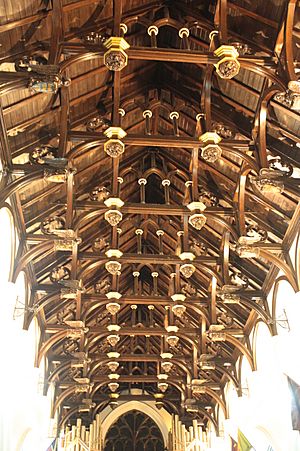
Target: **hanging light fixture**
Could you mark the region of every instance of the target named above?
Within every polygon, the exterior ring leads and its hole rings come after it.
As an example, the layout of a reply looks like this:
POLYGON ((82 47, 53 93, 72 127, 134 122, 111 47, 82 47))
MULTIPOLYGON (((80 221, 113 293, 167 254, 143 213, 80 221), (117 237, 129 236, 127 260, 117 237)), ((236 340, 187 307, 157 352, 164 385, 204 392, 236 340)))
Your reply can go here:
POLYGON ((173 366, 173 363, 167 360, 166 360, 161 363, 161 365, 162 369, 166 372, 164 373, 169 373, 171 370, 173 366))
POLYGON ((172 307, 172 311, 176 316, 181 317, 182 317, 186 310, 186 307, 181 303, 185 301, 186 297, 185 295, 181 293, 178 293, 171 296, 171 297, 174 302, 178 302, 173 306, 172 307))
POLYGON ((163 405, 162 399, 164 398, 164 394, 162 393, 156 393, 153 395, 155 399, 155 406, 159 409, 160 409, 164 406, 163 405))
POLYGON ((192 276, 196 269, 194 265, 191 263, 195 258, 196 256, 191 252, 182 252, 179 256, 181 260, 185 261, 189 261, 180 266, 180 271, 183 276, 187 278, 189 278, 192 276))
POLYGON ((116 373, 110 373, 108 376, 109 379, 112 380, 118 380, 120 377, 120 375, 116 373))
POLYGON ((180 272, 184 277, 189 278, 193 275, 196 269, 194 265, 191 263, 186 263, 180 266, 180 272))
MULTIPOLYGON (((117 333, 113 333, 107 336, 107 340, 112 347, 116 346, 120 339, 120 337, 117 333)), ((109 332, 117 332, 120 330, 120 326, 118 325, 108 325, 107 328, 109 332)))
POLYGON ((105 305, 108 312, 112 315, 113 315, 117 314, 120 309, 121 305, 117 302, 122 296, 120 293, 116 292, 110 292, 105 294, 110 301, 112 301, 105 305))
POLYGON ((166 381, 168 379, 168 375, 166 374, 160 374, 156 377, 160 380, 159 381, 157 384, 158 388, 162 393, 166 392, 167 389, 169 385, 168 384, 166 381))
POLYGON ((110 371, 113 372, 117 371, 118 367, 119 367, 119 363, 115 361, 110 361, 112 362, 108 362, 107 365, 110 371))
POLYGON ((199 137, 199 140, 205 145, 202 147, 201 156, 205 161, 212 163, 214 163, 221 158, 222 153, 222 149, 221 148, 218 144, 221 140, 222 138, 215 132, 207 132, 205 133, 199 137))
POLYGON ((183 316, 186 310, 186 307, 182 304, 174 304, 176 305, 172 306, 172 311, 175 315, 176 316, 180 318, 183 316))
POLYGON ((115 382, 110 382, 109 384, 108 382, 108 386, 112 393, 113 392, 114 394, 119 387, 119 383, 115 382))
POLYGON ((107 262, 106 261, 105 266, 106 270, 112 275, 117 275, 120 273, 122 266, 120 262, 113 260, 111 260, 107 262))
POLYGON ((109 394, 109 397, 111 400, 109 404, 112 409, 115 409, 118 405, 118 401, 117 401, 119 397, 119 395, 120 394, 116 393, 113 392, 109 394))
POLYGON ((104 204, 109 208, 111 208, 109 210, 105 212, 104 217, 107 222, 113 227, 118 225, 122 219, 123 215, 122 214, 119 210, 124 204, 124 202, 119 198, 109 198, 104 201, 104 204))
POLYGON ((231 45, 222 45, 214 51, 214 55, 218 57, 219 61, 215 64, 216 72, 219 77, 223 79, 230 79, 238 75, 240 68, 240 64, 238 60, 239 53, 235 47, 231 45))
POLYGON ((170 334, 166 339, 167 343, 172 347, 176 347, 178 343, 179 339, 179 337, 175 335, 178 331, 179 330, 177 326, 167 326, 166 329, 169 334, 170 332, 170 334))
POLYGON ((204 214, 200 213, 195 213, 189 217, 189 223, 197 230, 201 230, 205 224, 206 222, 206 217, 204 214))
POLYGON ((190 211, 194 212, 195 210, 195 213, 190 216, 189 219, 189 224, 193 226, 196 230, 201 230, 205 224, 206 222, 206 216, 202 213, 206 208, 206 206, 201 202, 194 201, 187 205, 190 211))
POLYGON ((120 357, 120 353, 119 353, 115 351, 112 351, 107 353, 107 357, 110 359, 118 359, 120 357))

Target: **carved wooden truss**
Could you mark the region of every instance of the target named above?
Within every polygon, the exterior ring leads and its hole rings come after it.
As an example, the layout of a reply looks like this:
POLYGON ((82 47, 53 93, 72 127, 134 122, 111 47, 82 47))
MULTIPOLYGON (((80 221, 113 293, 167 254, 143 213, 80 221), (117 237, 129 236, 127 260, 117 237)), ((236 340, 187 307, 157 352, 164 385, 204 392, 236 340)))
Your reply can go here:
POLYGON ((218 402, 223 408, 222 387, 228 378, 241 390, 233 364, 241 352, 254 369, 253 354, 247 337, 258 317, 275 330, 265 297, 279 268, 295 289, 299 290, 299 281, 286 255, 299 223, 299 155, 297 151, 299 131, 299 88, 293 54, 294 44, 299 37, 294 28, 295 0, 266 13, 262 2, 256 2, 259 13, 226 0, 195 2, 175 1, 131 2, 127 0, 62 2, 54 0, 45 9, 0 26, 4 41, 0 77, 2 98, 1 117, 1 159, 4 167, 0 200, 2 206, 9 195, 18 218, 22 244, 14 268, 13 281, 24 268, 31 278, 32 291, 25 317, 25 328, 37 317, 42 333, 36 364, 47 356, 47 383, 56 382, 56 397, 52 414, 59 410, 61 426, 79 416, 88 420, 107 405, 118 402, 118 397, 132 399, 131 388, 141 388, 145 399, 156 397, 157 406, 187 417, 196 413, 206 421, 210 414, 203 407, 218 402), (197 410, 189 408, 192 398, 197 399, 197 410))

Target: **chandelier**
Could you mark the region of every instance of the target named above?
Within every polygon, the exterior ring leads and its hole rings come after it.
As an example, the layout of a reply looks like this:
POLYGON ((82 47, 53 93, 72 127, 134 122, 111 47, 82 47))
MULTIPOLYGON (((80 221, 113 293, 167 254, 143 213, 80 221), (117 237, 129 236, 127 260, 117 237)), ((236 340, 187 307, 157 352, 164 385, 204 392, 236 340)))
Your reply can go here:
POLYGON ((176 305, 172 306, 172 311, 177 317, 181 318, 184 314, 186 310, 186 307, 182 304, 174 304, 176 305))
MULTIPOLYGON (((120 339, 120 337, 117 333, 113 333, 107 336, 107 340, 112 347, 116 346, 120 339)), ((118 325, 108 325, 107 328, 109 332, 117 332, 120 330, 120 326, 118 325)))
POLYGON ((106 136, 110 139, 104 143, 104 151, 112 158, 117 158, 124 153, 125 149, 125 144, 120 140, 125 137, 127 133, 121 128, 119 127, 113 127, 113 126, 108 128, 108 129, 104 131, 105 136, 106 136))
POLYGON ((171 334, 166 338, 167 343, 172 347, 176 347, 178 343, 179 339, 179 337, 175 335, 178 331, 179 330, 177 326, 172 326, 172 325, 166 327, 167 332, 171 334))
POLYGON ((179 339, 180 338, 174 335, 169 335, 171 336, 168 336, 166 340, 169 345, 169 346, 174 347, 176 347, 178 343, 179 339))
POLYGON ((122 265, 117 261, 113 261, 113 260, 105 263, 105 267, 108 272, 113 275, 119 275, 122 265))
POLYGON ((113 315, 117 314, 120 309, 120 304, 119 304, 115 302, 111 302, 107 304, 106 305, 106 310, 112 315, 113 315))
POLYGON ((119 210, 124 204, 124 202, 119 198, 109 198, 104 201, 104 203, 109 209, 109 210, 105 212, 104 217, 107 222, 113 227, 118 225, 122 219, 123 215, 122 214, 119 210))
POLYGON ((221 137, 215 132, 207 132, 205 133, 199 137, 199 140, 205 145, 202 149, 201 155, 204 160, 208 162, 213 163, 220 159, 222 154, 222 149, 217 144, 221 141, 221 137))
POLYGON ((216 72, 219 77, 223 79, 230 79, 238 75, 240 68, 240 64, 238 60, 239 54, 237 50, 234 46, 230 45, 222 45, 214 51, 214 55, 216 55, 220 60, 215 64, 216 72))
POLYGON ((190 278, 194 273, 196 269, 194 265, 190 263, 187 263, 180 266, 180 271, 183 276, 187 278, 190 278))
POLYGON ((112 392, 114 393, 109 394, 110 400, 111 398, 110 404, 109 404, 112 409, 116 408, 118 405, 118 401, 117 401, 119 397, 119 395, 120 394, 112 392))
POLYGON ((113 372, 117 371, 118 367, 119 367, 119 363, 115 361, 110 361, 112 362, 108 362, 107 365, 110 371, 113 372))
POLYGON ((105 41, 104 46, 108 49, 104 55, 104 63, 108 68, 109 70, 114 71, 120 71, 127 65, 128 61, 128 56, 125 51, 130 47, 126 40, 122 37, 111 36, 110 38, 105 41))
POLYGON ((166 374, 160 374, 156 377, 160 380, 159 381, 157 384, 158 388, 162 393, 166 392, 166 391, 168 387, 168 383, 165 381, 168 379, 168 375, 166 374))
POLYGON ((110 391, 114 393, 119 387, 119 383, 115 382, 110 382, 109 384, 108 382, 108 386, 110 390, 110 391))
POLYGON ((112 351, 107 353, 107 357, 110 359, 118 359, 120 357, 120 353, 119 353, 115 351, 112 351))
POLYGON ((113 210, 109 210, 106 212, 105 213, 104 217, 107 222, 113 227, 118 225, 122 219, 123 215, 122 214, 119 210, 115 210, 115 209, 113 210))
POLYGON ((161 364, 162 369, 166 372, 164 373, 169 373, 171 370, 173 366, 173 363, 169 361, 165 360, 167 361, 163 361, 161 364))
POLYGON ((116 346, 117 344, 120 340, 120 338, 118 334, 111 334, 107 336, 107 340, 112 347, 116 346))
POLYGON ((196 230, 201 230, 205 224, 206 222, 206 217, 204 214, 200 213, 195 213, 189 217, 189 224, 193 226, 196 230))

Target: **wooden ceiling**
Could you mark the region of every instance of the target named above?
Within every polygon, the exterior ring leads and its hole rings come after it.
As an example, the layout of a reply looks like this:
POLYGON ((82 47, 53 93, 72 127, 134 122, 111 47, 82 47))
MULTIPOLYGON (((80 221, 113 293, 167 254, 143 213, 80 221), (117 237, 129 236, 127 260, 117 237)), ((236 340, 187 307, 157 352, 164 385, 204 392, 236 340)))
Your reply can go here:
POLYGON ((10 194, 20 230, 21 243, 14 269, 13 280, 25 269, 33 285, 24 327, 37 317, 42 331, 37 363, 47 356, 46 379, 56 382, 56 404, 62 425, 80 415, 88 420, 110 402, 108 383, 108 324, 119 324, 119 341, 113 349, 120 353, 118 375, 120 399, 132 399, 131 388, 142 388, 145 400, 157 393, 157 374, 161 372, 161 352, 169 350, 167 325, 178 326, 179 344, 171 349, 174 362, 163 404, 169 411, 183 413, 182 401, 192 397, 191 379, 206 379, 206 393, 198 395, 199 416, 204 405, 222 402, 222 388, 228 377, 241 389, 234 367, 235 360, 242 352, 254 368, 253 353, 247 337, 257 319, 272 323, 265 295, 280 268, 295 287, 296 281, 286 253, 299 223, 299 115, 297 109, 297 94, 287 87, 290 80, 297 81, 297 57, 300 41, 297 0, 171 1, 43 1, 21 0, 2 4, 0 68, 1 108, 1 157, 3 168, 1 205, 10 194), (130 46, 126 51, 129 63, 120 71, 109 70, 104 63, 105 44, 110 36, 123 36, 130 46), (220 58, 214 53, 223 44, 239 50, 240 71, 234 78, 221 79, 214 69, 220 58), (33 65, 38 55, 48 71, 43 80, 55 69, 60 80, 71 80, 51 94, 28 86, 42 78, 33 65), (112 158, 104 152, 105 132, 110 126, 123 128, 125 151, 120 157, 112 158), (219 133, 222 156, 212 163, 203 157, 204 144, 199 138, 206 132, 219 133), (119 232, 105 220, 105 199, 118 197, 124 202, 119 232), (206 224, 197 231, 188 221, 192 214, 187 205, 200 199, 205 206, 206 224), (76 238, 65 241, 63 251, 59 233, 44 233, 53 217, 66 229, 75 231, 76 238), (110 249, 119 249, 123 254, 117 259, 122 265, 121 275, 111 276, 104 266, 110 260, 104 253, 110 249), (238 238, 255 234, 255 256, 240 258, 238 238), (56 277, 62 272, 69 278, 69 287, 82 280, 74 299, 64 297, 56 277), (269 184, 284 184, 284 190, 261 190, 254 181, 262 168, 268 169, 269 184), (195 271, 189 279, 180 273, 182 252, 193 252, 195 271), (106 309, 108 292, 120 292, 120 312, 111 316, 106 309), (184 293, 186 311, 180 318, 172 313, 174 293, 184 293), (228 284, 237 286, 239 303, 227 304, 221 296, 228 284), (226 341, 214 341, 208 333, 209 326, 225 325, 226 341), (214 354, 215 370, 201 370, 200 354, 214 354), (66 183, 52 183, 48 176, 56 171, 63 173, 66 183), (93 406, 88 409, 84 399, 92 399, 93 406), (76 325, 65 321, 83 321, 76 325))

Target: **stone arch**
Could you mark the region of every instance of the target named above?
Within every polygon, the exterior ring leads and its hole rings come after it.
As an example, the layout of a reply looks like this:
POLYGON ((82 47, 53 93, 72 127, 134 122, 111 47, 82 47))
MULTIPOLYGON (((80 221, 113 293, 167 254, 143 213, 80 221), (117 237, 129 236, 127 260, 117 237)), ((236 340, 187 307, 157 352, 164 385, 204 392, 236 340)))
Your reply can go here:
POLYGON ((114 410, 108 414, 104 420, 101 425, 103 442, 105 441, 106 434, 112 425, 117 421, 119 417, 132 410, 137 410, 148 416, 153 420, 160 430, 164 440, 164 446, 166 447, 168 444, 168 435, 169 431, 164 417, 161 412, 151 406, 147 403, 139 401, 130 401, 120 405, 114 410))

